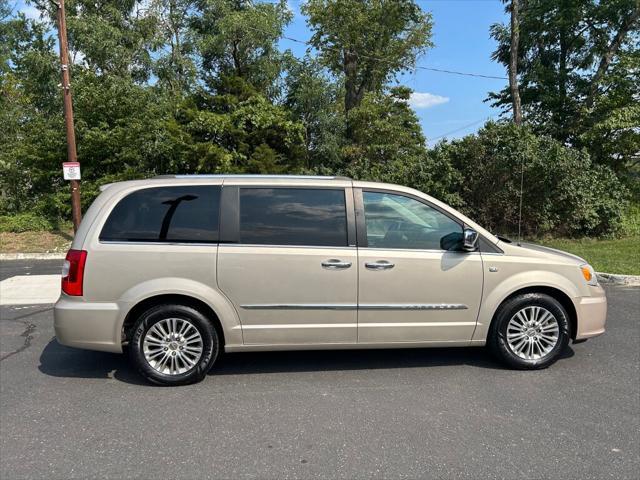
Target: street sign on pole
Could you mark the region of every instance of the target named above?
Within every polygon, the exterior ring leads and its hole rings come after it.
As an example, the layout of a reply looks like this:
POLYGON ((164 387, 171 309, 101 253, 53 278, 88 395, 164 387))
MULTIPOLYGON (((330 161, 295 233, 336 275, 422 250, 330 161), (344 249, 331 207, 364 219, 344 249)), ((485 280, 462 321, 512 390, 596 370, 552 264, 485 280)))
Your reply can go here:
POLYGON ((80 166, 80 162, 63 162, 63 170, 64 180, 81 180, 80 166))

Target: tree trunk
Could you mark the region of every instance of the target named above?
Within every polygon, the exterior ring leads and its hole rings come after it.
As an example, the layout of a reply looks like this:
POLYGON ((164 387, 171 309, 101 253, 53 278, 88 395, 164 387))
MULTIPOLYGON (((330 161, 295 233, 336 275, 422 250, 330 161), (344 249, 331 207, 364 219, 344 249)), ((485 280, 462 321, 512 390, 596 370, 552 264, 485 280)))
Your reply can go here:
POLYGON ((346 50, 344 53, 344 62, 345 86, 345 111, 347 127, 347 138, 352 139, 352 129, 349 120, 349 112, 358 105, 359 101, 357 78, 357 57, 354 52, 346 50))
POLYGON ((350 51, 344 51, 345 93, 345 111, 348 112, 357 105, 358 90, 357 79, 357 59, 356 54, 350 51))
POLYGON ((509 74, 509 81, 513 112, 513 120, 516 125, 522 125, 521 101, 519 92, 517 76, 518 53, 519 47, 519 0, 511 0, 511 34, 510 51, 509 74))
POLYGON ((243 78, 243 74, 241 61, 240 61, 238 48, 239 42, 239 40, 235 39, 232 43, 232 56, 234 64, 234 67, 236 71, 236 75, 241 78, 243 78))

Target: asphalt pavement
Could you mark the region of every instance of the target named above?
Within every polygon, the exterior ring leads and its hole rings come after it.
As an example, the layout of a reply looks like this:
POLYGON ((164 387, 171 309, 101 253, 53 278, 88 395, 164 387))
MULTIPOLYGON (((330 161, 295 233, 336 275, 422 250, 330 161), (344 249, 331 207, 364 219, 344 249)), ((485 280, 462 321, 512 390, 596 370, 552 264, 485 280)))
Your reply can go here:
MULTIPOLYGON (((314 352, 241 353, 226 355, 203 382, 188 387, 168 388, 149 386, 129 365, 126 356, 72 349, 59 345, 54 338, 51 305, 0 306, 0 478, 207 478, 489 478, 638 479, 640 470, 640 288, 607 287, 610 310, 606 335, 571 347, 562 359, 545 371, 522 372, 504 369, 481 348, 314 352)), ((61 260, 1 262, 1 280, 15 275, 59 273, 61 260)))

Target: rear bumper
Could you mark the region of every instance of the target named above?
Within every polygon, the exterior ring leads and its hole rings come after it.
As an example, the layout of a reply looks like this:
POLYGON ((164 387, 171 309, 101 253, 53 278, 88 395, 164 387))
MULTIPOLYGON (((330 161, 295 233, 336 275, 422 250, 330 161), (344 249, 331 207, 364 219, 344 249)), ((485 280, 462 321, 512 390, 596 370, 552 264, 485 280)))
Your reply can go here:
POLYGON ((55 334, 59 343, 72 347, 112 352, 122 352, 120 328, 120 311, 118 304, 105 302, 93 303, 87 302, 78 297, 72 297, 62 294, 54 307, 54 326, 55 334))
POLYGON ((576 340, 581 340, 591 338, 600 335, 604 333, 607 313, 607 301, 604 290, 600 286, 591 288, 593 295, 588 297, 581 297, 575 300, 575 304, 577 315, 577 325, 576 340))

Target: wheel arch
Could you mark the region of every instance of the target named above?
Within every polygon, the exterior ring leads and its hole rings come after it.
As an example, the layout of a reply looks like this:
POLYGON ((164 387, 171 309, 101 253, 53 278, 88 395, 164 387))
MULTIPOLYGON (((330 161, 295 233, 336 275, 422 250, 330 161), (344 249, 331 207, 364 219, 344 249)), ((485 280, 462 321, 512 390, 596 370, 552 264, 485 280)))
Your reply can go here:
POLYGON ((133 327, 137 319, 146 311, 158 305, 169 304, 174 304, 188 306, 198 310, 210 320, 220 338, 221 346, 224 347, 225 343, 225 333, 220 319, 218 315, 211 306, 202 300, 185 294, 158 294, 144 299, 140 301, 131 308, 125 317, 123 324, 121 337, 123 343, 129 341, 133 327))
POLYGON ((127 339, 128 330, 142 310, 161 303, 181 303, 193 306, 199 309, 209 316, 221 335, 224 345, 235 344, 242 344, 242 327, 237 313, 234 307, 223 293, 208 285, 185 278, 164 277, 155 279, 141 283, 126 291, 124 295, 119 299, 118 304, 121 315, 119 322, 115 326, 114 336, 117 345, 122 345, 127 339))
POLYGON ((512 292, 499 303, 493 314, 485 335, 485 340, 487 340, 501 307, 508 301, 517 296, 529 293, 540 293, 545 294, 553 298, 560 303, 568 314, 571 333, 571 339, 575 341, 577 330, 577 312, 574 304, 570 297, 565 292, 558 288, 545 285, 538 285, 534 286, 529 286, 521 288, 512 292))

